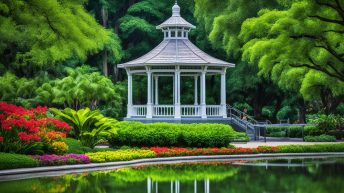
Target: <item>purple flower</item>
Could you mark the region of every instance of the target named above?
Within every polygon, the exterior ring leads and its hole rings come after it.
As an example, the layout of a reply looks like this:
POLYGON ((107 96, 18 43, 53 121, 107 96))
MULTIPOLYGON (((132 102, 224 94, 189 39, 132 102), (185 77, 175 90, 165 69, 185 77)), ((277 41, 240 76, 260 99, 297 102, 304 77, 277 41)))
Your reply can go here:
POLYGON ((81 154, 75 154, 57 155, 53 155, 55 154, 50 155, 46 154, 47 155, 39 155, 31 156, 35 159, 39 161, 43 165, 55 165, 74 164, 85 164, 90 163, 90 160, 88 156, 81 154))

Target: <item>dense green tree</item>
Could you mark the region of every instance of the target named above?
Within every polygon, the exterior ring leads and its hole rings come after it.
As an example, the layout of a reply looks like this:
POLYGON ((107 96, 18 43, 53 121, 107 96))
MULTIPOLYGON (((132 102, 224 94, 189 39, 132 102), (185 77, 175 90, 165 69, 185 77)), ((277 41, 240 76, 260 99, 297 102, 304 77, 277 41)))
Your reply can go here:
MULTIPOLYGON (((5 0, 0 2, 0 53, 1 55, 0 62, 8 68, 21 67, 25 66, 27 68, 39 66, 35 70, 40 69, 41 66, 50 65, 70 58, 76 56, 81 59, 85 59, 90 53, 94 53, 108 44, 111 37, 112 32, 101 27, 90 14, 86 12, 83 5, 85 1, 81 0, 62 1, 52 0, 41 1, 33 0, 5 0)), ((115 47, 118 42, 111 42, 115 47)))
POLYGON ((246 61, 258 64, 261 75, 270 78, 282 88, 299 91, 305 99, 309 100, 320 99, 323 103, 327 111, 332 111, 343 100, 344 90, 344 21, 344 9, 343 11, 344 2, 334 0, 330 1, 326 0, 299 0, 288 3, 282 2, 286 7, 280 10, 274 10, 264 9, 260 11, 258 17, 246 20, 242 26, 240 37, 245 43, 243 50, 243 57, 246 61))
POLYGON ((68 107, 75 109, 79 109, 87 107, 94 109, 105 103, 117 109, 117 116, 121 109, 121 105, 120 86, 113 84, 110 79, 104 76, 100 75, 100 73, 95 71, 95 69, 88 66, 83 66, 75 69, 70 68, 66 68, 68 76, 64 78, 60 79, 53 80, 49 82, 43 84, 41 87, 37 88, 37 95, 36 100, 50 106, 63 105, 64 108, 68 107))

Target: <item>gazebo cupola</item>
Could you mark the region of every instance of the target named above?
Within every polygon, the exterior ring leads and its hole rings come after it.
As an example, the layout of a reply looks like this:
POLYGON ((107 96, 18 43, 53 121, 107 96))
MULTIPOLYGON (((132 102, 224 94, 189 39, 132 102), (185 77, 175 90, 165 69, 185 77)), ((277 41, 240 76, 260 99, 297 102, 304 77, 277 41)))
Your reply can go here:
POLYGON ((156 27, 157 29, 161 29, 163 31, 164 35, 164 39, 188 39, 188 34, 190 30, 196 28, 195 26, 191 24, 181 17, 180 12, 180 8, 176 1, 176 3, 172 8, 172 17, 171 17, 163 23, 156 27))
POLYGON ((143 56, 131 61, 118 65, 118 67, 126 70, 128 77, 128 93, 127 120, 156 121, 162 121, 166 120, 170 121, 188 119, 196 119, 204 120, 214 118, 226 118, 226 69, 235 65, 215 58, 207 54, 195 46, 188 38, 189 32, 196 27, 185 20, 180 14, 180 8, 177 3, 172 8, 172 16, 164 22, 155 28, 162 30, 164 36, 164 40, 152 50, 143 56), (221 75, 221 93, 220 104, 216 105, 206 105, 206 75, 221 75), (132 92, 133 88, 132 84, 134 76, 147 76, 147 104, 133 104, 133 99, 132 92), (159 77, 168 77, 172 77, 173 83, 173 104, 159 104, 159 91, 158 87, 159 81, 159 77), (181 104, 181 76, 190 76, 194 78, 194 104, 181 104))

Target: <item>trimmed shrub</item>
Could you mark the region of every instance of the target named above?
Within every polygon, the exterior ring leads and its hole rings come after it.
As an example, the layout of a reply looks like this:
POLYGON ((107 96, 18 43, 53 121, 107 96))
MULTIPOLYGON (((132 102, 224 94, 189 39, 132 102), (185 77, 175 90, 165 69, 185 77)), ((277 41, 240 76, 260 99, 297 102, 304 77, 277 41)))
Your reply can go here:
POLYGON ((22 168, 35 167, 39 166, 39 162, 31 157, 31 156, 16 154, 4 153, 0 153, 0 169, 5 169, 22 168))
MULTIPOLYGON (((302 126, 271 126, 267 127, 267 136, 272 137, 283 137, 298 138, 302 138, 302 126)), ((334 136, 338 139, 340 139, 344 138, 344 130, 340 129, 341 127, 336 128, 338 129, 323 129, 319 126, 315 125, 306 125, 308 126, 304 126, 304 136, 317 136, 325 134, 326 135, 330 135, 334 136)))
POLYGON ((324 135, 316 136, 305 136, 305 141, 310 142, 332 142, 336 141, 336 137, 329 135, 328 135, 322 134, 324 135))
POLYGON ((277 149, 276 153, 298 153, 317 152, 344 152, 344 143, 339 143, 341 144, 325 144, 307 145, 286 145, 278 146, 278 151, 277 149))
POLYGON ((223 147, 228 145, 232 141, 237 138, 243 139, 246 135, 234 131, 229 125, 219 124, 182 124, 160 123, 145 124, 138 122, 122 122, 118 124, 118 134, 114 138, 110 140, 110 144, 116 146, 121 146, 125 145, 130 146, 163 146, 186 147, 223 147))

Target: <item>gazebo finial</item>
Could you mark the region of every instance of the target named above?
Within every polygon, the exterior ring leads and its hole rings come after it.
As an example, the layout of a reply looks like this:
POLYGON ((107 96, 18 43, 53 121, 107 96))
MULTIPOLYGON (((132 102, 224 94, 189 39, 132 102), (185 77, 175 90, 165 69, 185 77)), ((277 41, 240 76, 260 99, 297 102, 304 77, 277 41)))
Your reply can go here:
POLYGON ((180 8, 178 4, 177 5, 177 0, 175 0, 175 4, 172 8, 172 15, 175 16, 180 16, 180 8))

